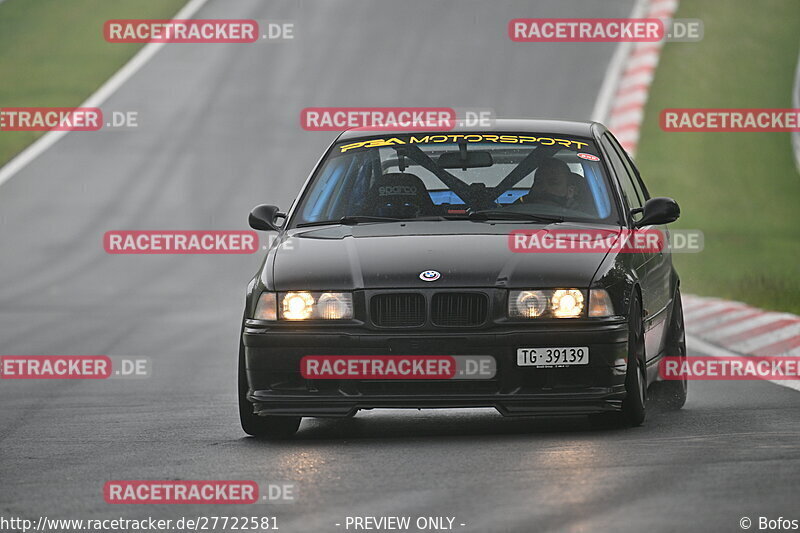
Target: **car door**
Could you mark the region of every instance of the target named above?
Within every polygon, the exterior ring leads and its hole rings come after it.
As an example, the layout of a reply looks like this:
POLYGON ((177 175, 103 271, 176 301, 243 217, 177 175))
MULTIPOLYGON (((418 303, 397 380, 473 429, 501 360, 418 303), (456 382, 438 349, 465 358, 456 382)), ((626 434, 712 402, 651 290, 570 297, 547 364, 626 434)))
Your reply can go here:
MULTIPOLYGON (((651 348, 650 354, 654 357, 663 351, 667 341, 668 327, 671 307, 674 295, 674 284, 672 259, 670 247, 670 233, 667 225, 650 226, 650 228, 660 230, 664 236, 664 248, 655 253, 649 273, 652 279, 651 285, 653 292, 652 296, 654 301, 656 311, 653 317, 654 325, 654 344, 651 348)), ((632 168, 634 186, 639 190, 644 202, 650 199, 649 193, 636 166, 625 154, 632 168)))
MULTIPOLYGON (((672 297, 671 284, 672 263, 669 249, 666 247, 658 251, 642 250, 643 262, 642 297, 645 316, 645 335, 646 351, 648 359, 656 358, 661 352, 664 346, 669 306, 672 297)), ((620 178, 624 193, 633 208, 640 208, 651 197, 641 180, 638 170, 624 149, 610 133, 606 133, 610 145, 624 168, 624 172, 620 178)), ((646 226, 637 231, 661 230, 668 240, 669 236, 666 226, 646 226)), ((634 221, 641 219, 641 214, 632 215, 634 221)))

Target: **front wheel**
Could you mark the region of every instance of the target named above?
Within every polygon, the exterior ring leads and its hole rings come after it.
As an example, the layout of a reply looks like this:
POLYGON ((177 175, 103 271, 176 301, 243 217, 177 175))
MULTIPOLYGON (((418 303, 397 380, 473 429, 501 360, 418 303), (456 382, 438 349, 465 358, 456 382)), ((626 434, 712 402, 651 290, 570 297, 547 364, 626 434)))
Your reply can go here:
POLYGON ((644 421, 646 412, 647 390, 645 358, 644 327, 642 317, 641 305, 638 298, 634 298, 630 308, 629 318, 628 365, 625 382, 627 395, 623 401, 622 412, 626 422, 632 426, 640 426, 644 421))
POLYGON ((621 412, 605 413, 590 416, 590 422, 594 426, 603 428, 617 426, 639 426, 644 422, 646 413, 647 393, 644 334, 641 306, 638 299, 634 297, 629 310, 628 323, 628 362, 625 382, 626 396, 623 401, 621 412))
POLYGON ((238 367, 238 403, 241 426, 245 433, 252 436, 267 439, 284 439, 290 437, 296 433, 301 421, 301 417, 267 416, 261 416, 254 414, 252 405, 247 398, 249 387, 247 380, 246 367, 244 352, 244 347, 240 339, 238 367))
MULTIPOLYGON (((687 356, 684 321, 680 293, 678 289, 673 304, 673 311, 669 327, 665 351, 665 356, 678 357, 685 361, 687 356)), ((688 381, 685 376, 680 379, 659 381, 651 386, 654 398, 668 410, 679 410, 684 406, 688 393, 688 381)))

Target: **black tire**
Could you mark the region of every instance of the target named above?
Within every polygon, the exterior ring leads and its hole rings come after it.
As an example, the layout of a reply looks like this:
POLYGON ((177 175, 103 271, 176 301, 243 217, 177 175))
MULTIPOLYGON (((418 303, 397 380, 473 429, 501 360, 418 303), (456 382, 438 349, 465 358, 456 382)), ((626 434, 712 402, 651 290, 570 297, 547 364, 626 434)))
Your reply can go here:
POLYGON ((647 387, 645 361, 644 329, 641 306, 638 297, 634 297, 629 312, 628 365, 625 382, 627 393, 622 405, 622 413, 625 423, 632 426, 639 426, 644 422, 646 414, 647 394, 647 387))
POLYGON ((641 307, 638 297, 634 297, 629 310, 628 321, 628 364, 625 382, 626 396, 622 403, 622 410, 618 412, 594 414, 589 417, 590 422, 593 427, 606 429, 616 427, 639 426, 644 422, 646 412, 647 394, 645 366, 644 332, 641 307))
POLYGON ((247 398, 249 387, 247 380, 244 347, 240 338, 240 344, 238 362, 238 401, 241 426, 245 433, 255 437, 275 440, 289 438, 297 432, 301 421, 301 417, 281 416, 260 416, 253 413, 253 406, 247 398))
MULTIPOLYGON (((665 350, 665 356, 687 358, 684 322, 680 292, 678 289, 675 297, 665 350)), ((688 393, 688 381, 685 377, 680 380, 666 380, 653 383, 651 389, 660 406, 668 410, 679 410, 684 406, 688 393)))

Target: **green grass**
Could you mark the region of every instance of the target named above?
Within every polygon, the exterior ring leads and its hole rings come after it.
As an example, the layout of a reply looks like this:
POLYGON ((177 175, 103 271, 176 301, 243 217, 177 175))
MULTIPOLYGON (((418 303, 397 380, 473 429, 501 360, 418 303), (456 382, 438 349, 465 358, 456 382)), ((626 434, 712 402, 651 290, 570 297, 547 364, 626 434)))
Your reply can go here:
POLYGON ((749 0, 682 0, 676 18, 698 18, 704 20, 705 38, 699 43, 672 43, 665 45, 647 106, 637 160, 652 195, 674 197, 682 207, 682 217, 673 227, 704 230, 705 250, 698 254, 676 254, 675 262, 681 276, 684 292, 741 300, 760 307, 800 313, 800 179, 794 163, 789 133, 670 133, 659 130, 659 112, 664 108, 792 108, 791 97, 800 44, 800 3, 796 0, 763 0, 755 4, 749 0))
MULTIPOLYGON (((141 44, 112 44, 105 41, 102 34, 103 23, 109 19, 140 18, 171 18, 187 0, 6 0, 0 7, 0 107, 44 106, 67 107, 79 105, 130 58, 139 50, 141 44)), ((5 163, 38 137, 42 132, 0 132, 0 165, 5 163)))

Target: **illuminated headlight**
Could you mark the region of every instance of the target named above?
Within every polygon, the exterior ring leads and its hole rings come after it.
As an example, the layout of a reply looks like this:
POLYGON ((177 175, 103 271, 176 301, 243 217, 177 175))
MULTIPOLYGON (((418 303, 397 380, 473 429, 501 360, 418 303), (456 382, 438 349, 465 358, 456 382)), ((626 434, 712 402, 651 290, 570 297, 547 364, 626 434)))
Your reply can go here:
POLYGON ((291 292, 283 295, 281 309, 281 317, 290 320, 303 320, 311 318, 314 310, 314 298, 310 293, 304 292, 291 292))
POLYGON ((552 311, 554 316, 560 318, 572 318, 580 316, 584 307, 584 298, 582 292, 576 289, 562 289, 554 291, 551 299, 552 311))
POLYGON ((583 316, 585 298, 584 292, 578 289, 557 289, 555 290, 513 290, 509 292, 508 311, 509 318, 535 318, 539 317, 548 318, 574 318, 583 316))
POLYGON ((352 294, 337 292, 288 292, 280 295, 280 318, 288 320, 302 320, 317 319, 330 320, 349 319, 353 318, 352 294))

